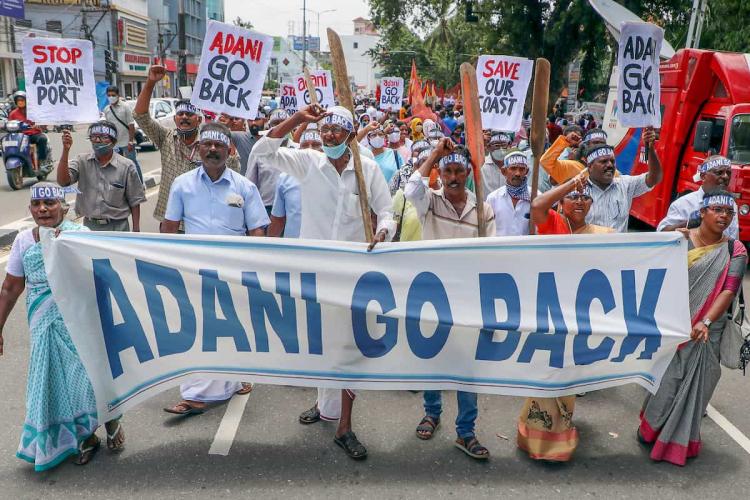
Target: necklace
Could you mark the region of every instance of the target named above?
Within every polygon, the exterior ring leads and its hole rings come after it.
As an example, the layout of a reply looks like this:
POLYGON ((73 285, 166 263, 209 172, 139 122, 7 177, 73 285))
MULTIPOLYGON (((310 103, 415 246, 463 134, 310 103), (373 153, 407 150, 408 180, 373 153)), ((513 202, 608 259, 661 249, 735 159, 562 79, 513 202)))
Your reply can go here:
POLYGON ((701 244, 701 246, 710 246, 715 244, 719 242, 723 237, 723 235, 719 235, 721 236, 715 241, 709 244, 707 244, 700 234, 700 230, 701 229, 697 228, 694 234, 701 244))

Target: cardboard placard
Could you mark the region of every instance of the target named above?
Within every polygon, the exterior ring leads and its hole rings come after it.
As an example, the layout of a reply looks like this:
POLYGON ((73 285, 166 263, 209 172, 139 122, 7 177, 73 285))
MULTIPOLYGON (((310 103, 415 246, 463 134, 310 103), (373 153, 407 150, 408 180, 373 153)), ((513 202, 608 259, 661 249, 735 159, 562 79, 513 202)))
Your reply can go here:
POLYGON ((622 26, 618 54, 618 68, 619 72, 617 117, 622 125, 628 127, 645 127, 652 126, 657 128, 661 127, 659 56, 665 30, 653 24, 641 22, 624 22, 622 26))
POLYGON ((520 129, 525 101, 532 75, 533 61, 529 59, 500 55, 481 55, 477 61, 476 73, 483 129, 488 129, 515 132, 520 129))

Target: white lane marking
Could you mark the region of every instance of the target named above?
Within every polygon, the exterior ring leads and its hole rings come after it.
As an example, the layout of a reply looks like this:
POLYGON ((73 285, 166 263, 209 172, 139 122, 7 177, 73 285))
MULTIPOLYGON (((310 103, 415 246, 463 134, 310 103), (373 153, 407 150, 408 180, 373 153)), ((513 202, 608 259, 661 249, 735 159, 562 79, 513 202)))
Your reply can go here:
POLYGON ((244 395, 234 395, 228 404, 224 415, 217 431, 213 442, 208 452, 210 454, 227 456, 233 443, 236 433, 250 395, 249 393, 244 395))
POLYGON ((750 439, 746 436, 725 417, 720 413, 711 405, 709 404, 707 408, 707 415, 750 455, 750 439))

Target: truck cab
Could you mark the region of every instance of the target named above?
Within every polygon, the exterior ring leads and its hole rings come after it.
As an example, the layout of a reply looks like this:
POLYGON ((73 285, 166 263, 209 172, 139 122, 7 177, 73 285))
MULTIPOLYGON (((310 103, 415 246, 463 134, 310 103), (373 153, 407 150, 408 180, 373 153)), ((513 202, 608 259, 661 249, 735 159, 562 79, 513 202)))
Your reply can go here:
MULTIPOLYGON (((743 242, 750 242, 750 168, 750 95, 750 57, 745 54, 719 52, 699 49, 681 49, 671 58, 660 64, 662 126, 656 148, 664 171, 663 181, 650 192, 634 200, 631 211, 632 216, 654 227, 661 221, 674 199, 701 186, 692 179, 700 164, 711 154, 720 154, 731 159, 733 174, 729 190, 738 195, 740 238, 743 242)), ((617 73, 615 68, 610 83, 609 95, 603 127, 609 135, 608 142, 615 147, 617 167, 623 174, 637 175, 647 171, 640 129, 628 129, 620 126, 616 116, 617 108, 617 73)))

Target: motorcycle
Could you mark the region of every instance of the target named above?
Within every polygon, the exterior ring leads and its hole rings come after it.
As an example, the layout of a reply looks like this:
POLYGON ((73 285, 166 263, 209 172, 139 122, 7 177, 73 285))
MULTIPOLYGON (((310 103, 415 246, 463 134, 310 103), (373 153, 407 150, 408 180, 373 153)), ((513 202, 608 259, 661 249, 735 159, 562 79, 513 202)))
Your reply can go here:
POLYGON ((8 132, 0 141, 5 169, 9 186, 14 190, 20 190, 23 186, 24 177, 35 177, 40 181, 45 180, 53 168, 51 149, 48 144, 47 151, 47 161, 45 165, 40 165, 38 159, 35 145, 30 144, 29 136, 22 133, 30 128, 28 124, 15 120, 11 120, 0 126, 2 130, 8 132))

